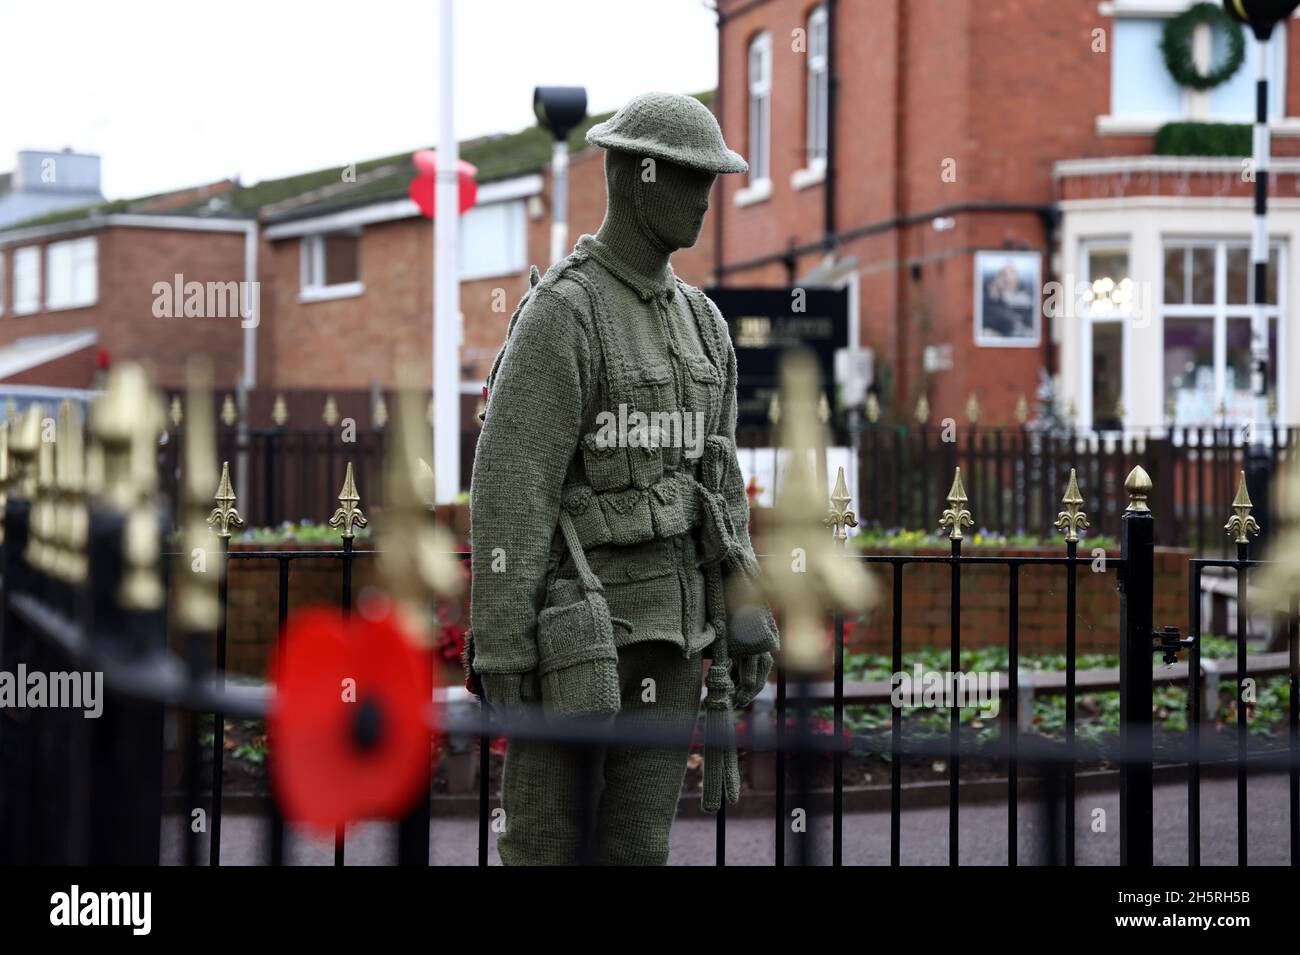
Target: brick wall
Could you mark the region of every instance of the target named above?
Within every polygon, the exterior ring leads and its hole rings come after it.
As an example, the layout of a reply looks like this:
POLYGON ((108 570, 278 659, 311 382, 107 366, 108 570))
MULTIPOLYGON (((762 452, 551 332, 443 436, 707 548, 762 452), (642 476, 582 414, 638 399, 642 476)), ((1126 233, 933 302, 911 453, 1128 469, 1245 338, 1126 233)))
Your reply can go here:
MULTIPOLYGON (((1099 135, 1096 117, 1110 113, 1112 16, 1103 16, 1092 0, 1006 0, 994 4, 962 0, 839 0, 833 33, 838 81, 836 228, 844 238, 837 251, 841 259, 856 258, 860 277, 860 341, 875 352, 885 413, 908 418, 920 393, 927 394, 935 416, 962 419, 969 394, 978 394, 987 424, 1010 423, 1020 394, 1032 397, 1050 353, 1043 348, 984 350, 973 345, 973 250, 1010 248, 1041 251, 1045 281, 1049 278, 1048 235, 1038 214, 1005 209, 1006 204, 1048 204, 1059 198, 1051 169, 1061 159, 1152 154, 1152 135, 1099 135), (927 344, 953 348, 954 368, 932 374, 921 370, 927 344), (938 214, 955 216, 955 228, 937 233, 930 221, 938 214), (1093 52, 1093 29, 1106 30, 1106 50, 1093 52), (948 159, 955 161, 955 182, 940 175, 948 159)), ((741 266, 823 238, 824 185, 795 189, 790 175, 803 164, 806 57, 792 49, 792 31, 805 25, 813 0, 720 0, 723 30, 718 97, 724 134, 735 149, 748 152, 747 47, 764 29, 773 36, 772 197, 742 208, 733 201, 746 176, 727 177, 723 186, 721 262, 729 285, 785 285, 814 269, 824 255, 821 248, 793 257, 789 268, 779 259, 750 267, 741 266)), ((1287 114, 1300 111, 1300 30, 1291 29, 1287 52, 1287 114)), ((1277 136, 1273 146, 1276 156, 1300 155, 1300 139, 1277 136)))
MULTIPOLYGON (((239 318, 158 318, 153 315, 154 282, 172 283, 177 272, 187 281, 237 282, 244 279, 244 236, 240 233, 113 227, 89 232, 69 233, 5 248, 5 310, 0 322, 0 347, 24 337, 97 330, 111 361, 139 360, 162 387, 183 385, 185 357, 194 352, 210 356, 218 381, 233 382, 242 362, 242 331, 239 318), (72 239, 93 234, 98 240, 98 301, 91 307, 41 311, 28 315, 13 314, 13 253, 16 248, 72 239)), ((93 372, 93 349, 88 357, 78 356, 20 375, 22 383, 86 388, 93 372)), ((45 285, 45 254, 42 250, 42 304, 45 285)))
MULTIPOLYGON (((1066 571, 1063 566, 1023 566, 1019 574, 1019 643, 1021 654, 1049 654, 1065 652, 1066 628, 1066 571)), ((903 649, 949 646, 951 630, 950 567, 938 564, 907 565, 903 572, 903 649)), ((961 645, 966 648, 1007 645, 1009 634, 1008 569, 998 565, 965 565, 961 572, 961 645)), ((1119 653, 1119 596, 1114 565, 1099 573, 1083 567, 1077 573, 1077 648, 1080 653, 1119 653)), ((1157 627, 1172 625, 1187 633, 1187 564, 1191 551, 1157 547, 1155 558, 1155 616, 1157 627)), ((892 570, 878 564, 870 567, 882 589, 885 601, 864 624, 851 627, 847 643, 853 649, 887 653, 891 646, 893 619, 889 598, 892 570)), ((1061 556, 1062 548, 1044 549, 1005 549, 998 556, 1061 556)), ((939 556, 948 552, 929 551, 939 556)))

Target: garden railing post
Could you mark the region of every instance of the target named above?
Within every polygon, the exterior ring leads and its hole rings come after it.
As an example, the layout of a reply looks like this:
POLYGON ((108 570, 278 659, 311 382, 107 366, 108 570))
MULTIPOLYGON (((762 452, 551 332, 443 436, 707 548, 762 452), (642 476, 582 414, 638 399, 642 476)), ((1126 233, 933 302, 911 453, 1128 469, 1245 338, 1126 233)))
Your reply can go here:
POLYGON ((1122 754, 1120 794, 1121 864, 1127 866, 1152 866, 1153 857, 1152 703, 1153 699, 1152 660, 1154 557, 1154 518, 1146 502, 1153 484, 1144 469, 1137 465, 1128 476, 1125 484, 1130 500, 1121 520, 1121 555, 1123 562, 1121 584, 1120 735, 1122 754))

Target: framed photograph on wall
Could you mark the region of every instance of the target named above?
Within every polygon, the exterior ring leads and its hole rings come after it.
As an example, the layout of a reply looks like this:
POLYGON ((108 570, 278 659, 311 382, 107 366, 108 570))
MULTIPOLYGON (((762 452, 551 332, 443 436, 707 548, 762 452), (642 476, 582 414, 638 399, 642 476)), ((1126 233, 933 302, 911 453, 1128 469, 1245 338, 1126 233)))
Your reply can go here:
POLYGON ((974 263, 974 327, 976 345, 990 347, 1037 347, 1041 342, 1041 257, 1039 253, 1027 251, 976 251, 974 263))

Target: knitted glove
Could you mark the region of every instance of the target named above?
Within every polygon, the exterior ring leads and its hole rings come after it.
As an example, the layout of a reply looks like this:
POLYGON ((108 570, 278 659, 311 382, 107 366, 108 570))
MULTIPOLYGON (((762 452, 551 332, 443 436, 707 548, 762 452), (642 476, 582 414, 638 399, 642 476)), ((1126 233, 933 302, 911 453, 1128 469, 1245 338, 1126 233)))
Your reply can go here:
POLYGON ((734 705, 736 709, 746 708, 763 689, 773 666, 773 657, 769 652, 740 658, 735 664, 737 673, 734 705))
POLYGON ((536 676, 532 670, 520 673, 511 672, 503 673, 485 673, 479 674, 485 697, 485 702, 500 715, 509 719, 527 719, 539 700, 536 676))

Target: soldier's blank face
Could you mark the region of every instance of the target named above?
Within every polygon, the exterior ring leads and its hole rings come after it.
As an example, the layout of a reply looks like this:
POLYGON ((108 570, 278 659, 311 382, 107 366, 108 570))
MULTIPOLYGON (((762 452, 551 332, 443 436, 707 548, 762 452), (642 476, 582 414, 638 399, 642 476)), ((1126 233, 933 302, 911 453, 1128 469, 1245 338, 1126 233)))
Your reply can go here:
POLYGON ((663 195, 670 198, 668 202, 654 203, 650 206, 659 214, 655 216, 654 228, 666 242, 675 247, 682 248, 693 246, 699 237, 705 215, 709 207, 709 197, 716 175, 672 163, 660 161, 655 188, 663 190, 663 195))

